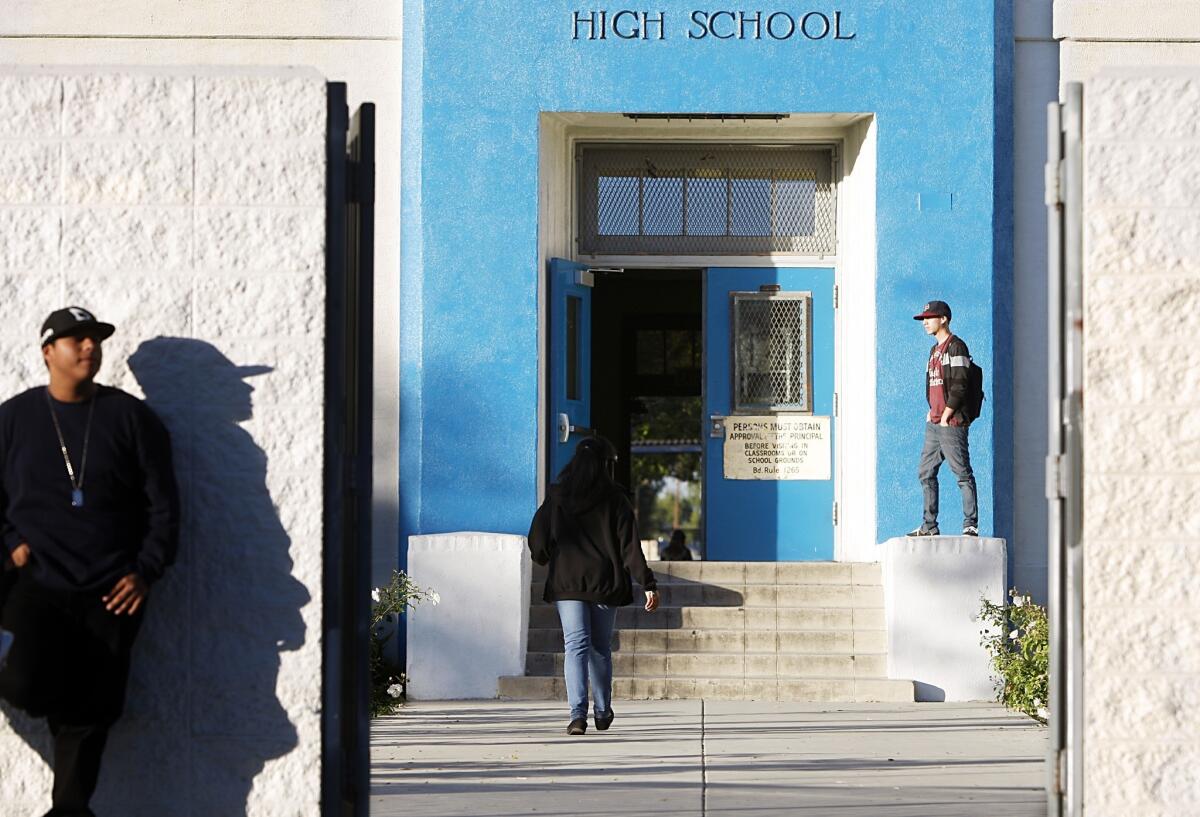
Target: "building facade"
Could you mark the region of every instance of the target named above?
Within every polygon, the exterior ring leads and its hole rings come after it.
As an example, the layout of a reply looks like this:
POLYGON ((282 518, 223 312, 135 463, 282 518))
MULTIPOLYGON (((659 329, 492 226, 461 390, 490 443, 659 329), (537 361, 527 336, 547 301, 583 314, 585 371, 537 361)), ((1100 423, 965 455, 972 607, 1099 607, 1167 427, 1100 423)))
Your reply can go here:
MULTIPOLYGON (((401 532, 472 530, 523 532, 533 506, 583 429, 598 429, 630 457, 629 402, 643 398, 631 359, 609 360, 646 330, 693 327, 703 362, 687 396, 700 400, 693 434, 704 460, 702 532, 710 559, 874 560, 876 543, 915 526, 922 506, 915 465, 923 434, 925 337, 911 316, 932 298, 946 300, 988 379, 988 400, 970 435, 984 530, 1011 539, 1013 522, 1013 19, 1010 4, 981 3, 948 12, 921 4, 858 3, 812 11, 706 12, 675 2, 649 12, 552 4, 519 14, 499 5, 465 11, 457 5, 425 2, 406 7, 401 376, 401 532), (745 359, 753 337, 737 334, 737 295, 764 287, 810 296, 806 395, 743 400, 737 389, 763 373, 745 359), (735 479, 730 470, 731 417, 775 417, 777 408, 823 424, 809 455, 825 467, 801 479, 735 479), (638 305, 657 302, 658 325, 638 305)), ((958 532, 958 488, 943 476, 946 529, 958 532)))

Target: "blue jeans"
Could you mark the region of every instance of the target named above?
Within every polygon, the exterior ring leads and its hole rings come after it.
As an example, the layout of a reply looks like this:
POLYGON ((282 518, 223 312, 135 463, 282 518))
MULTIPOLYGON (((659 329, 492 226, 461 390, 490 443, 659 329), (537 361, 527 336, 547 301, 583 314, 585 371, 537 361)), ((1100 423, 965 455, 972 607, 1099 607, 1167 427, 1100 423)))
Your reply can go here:
POLYGON ((919 477, 923 487, 924 499, 924 515, 923 528, 928 531, 937 528, 939 505, 938 471, 942 462, 947 461, 957 480, 962 496, 964 526, 977 526, 978 520, 976 484, 970 462, 968 443, 969 426, 943 426, 927 421, 924 444, 919 467, 919 477))
POLYGON ((595 714, 605 718, 611 710, 612 664, 611 645, 616 615, 616 607, 578 600, 559 600, 556 605, 563 628, 565 650, 564 673, 569 705, 572 719, 586 718, 588 707, 588 688, 590 677, 595 714))

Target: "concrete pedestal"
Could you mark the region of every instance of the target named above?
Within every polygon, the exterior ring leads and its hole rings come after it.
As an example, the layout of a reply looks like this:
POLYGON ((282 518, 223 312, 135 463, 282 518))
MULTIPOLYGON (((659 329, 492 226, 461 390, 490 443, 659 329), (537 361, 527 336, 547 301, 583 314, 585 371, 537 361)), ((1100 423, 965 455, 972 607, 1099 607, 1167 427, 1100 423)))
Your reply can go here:
POLYGON ((496 698, 500 676, 523 675, 528 633, 531 578, 531 563, 524 536, 469 532, 410 537, 409 543, 409 574, 421 588, 430 588, 440 595, 440 604, 425 602, 406 613, 408 645, 408 696, 415 700, 496 698))
POLYGON ((986 652, 980 644, 982 626, 979 615, 982 597, 998 604, 1004 602, 1006 590, 1006 541, 998 538, 939 536, 893 538, 884 543, 883 573, 888 649, 888 677, 915 680, 917 701, 970 701, 995 700, 995 693, 986 652))

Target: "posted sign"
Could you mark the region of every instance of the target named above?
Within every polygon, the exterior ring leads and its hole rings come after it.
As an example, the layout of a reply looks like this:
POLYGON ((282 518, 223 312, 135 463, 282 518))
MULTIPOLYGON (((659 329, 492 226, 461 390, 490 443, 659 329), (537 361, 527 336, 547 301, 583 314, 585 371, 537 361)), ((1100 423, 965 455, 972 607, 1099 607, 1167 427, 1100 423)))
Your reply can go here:
POLYGON ((725 433, 724 450, 724 478, 729 479, 796 480, 831 480, 832 447, 830 418, 826 416, 804 416, 772 415, 768 416, 729 416, 724 418, 725 433))

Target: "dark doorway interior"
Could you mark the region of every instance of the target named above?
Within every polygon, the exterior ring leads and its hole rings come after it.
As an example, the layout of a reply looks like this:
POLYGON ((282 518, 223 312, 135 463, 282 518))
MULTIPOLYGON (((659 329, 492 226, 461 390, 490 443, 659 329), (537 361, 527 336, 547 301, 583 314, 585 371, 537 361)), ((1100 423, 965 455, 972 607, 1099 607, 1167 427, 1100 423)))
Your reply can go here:
MULTIPOLYGON (((675 529, 682 530, 694 559, 703 557, 702 494, 702 276, 700 270, 628 270, 597 274, 593 293, 592 382, 592 425, 615 444, 619 454, 617 480, 630 489, 643 540, 656 539, 665 547, 675 529)), ((657 558, 656 546, 649 546, 648 555, 657 558)))

